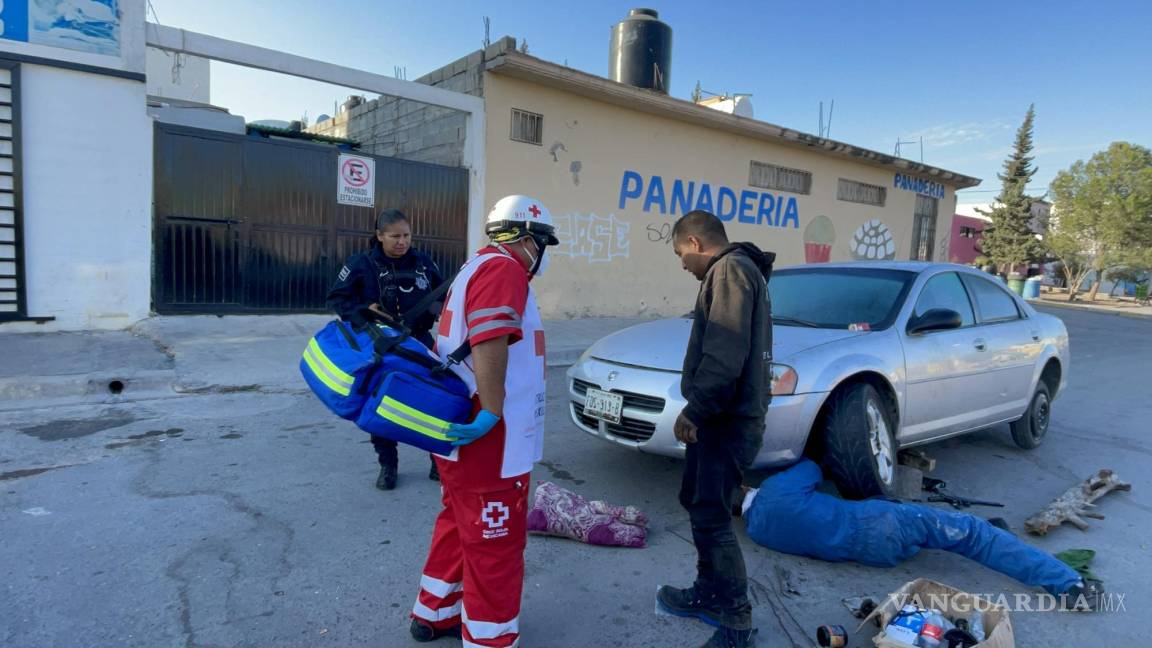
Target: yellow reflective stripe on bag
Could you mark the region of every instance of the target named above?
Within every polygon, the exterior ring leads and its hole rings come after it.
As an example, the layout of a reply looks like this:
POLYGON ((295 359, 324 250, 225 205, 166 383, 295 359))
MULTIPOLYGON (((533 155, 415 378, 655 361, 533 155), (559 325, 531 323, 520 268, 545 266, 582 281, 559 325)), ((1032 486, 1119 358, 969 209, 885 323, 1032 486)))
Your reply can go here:
POLYGON ((333 391, 342 396, 348 396, 351 391, 353 379, 337 368, 320 352, 314 339, 304 351, 303 358, 315 376, 333 391), (346 381, 341 379, 346 377, 346 381))
POLYGON ((308 348, 312 350, 315 355, 316 359, 322 363, 332 376, 336 377, 340 381, 350 386, 354 383, 354 378, 342 370, 328 359, 321 349, 315 338, 312 338, 309 343, 308 348))
POLYGON ((384 397, 376 411, 382 417, 396 424, 424 435, 442 441, 451 441, 449 437, 444 434, 450 424, 449 422, 429 415, 414 409, 390 397, 384 397))

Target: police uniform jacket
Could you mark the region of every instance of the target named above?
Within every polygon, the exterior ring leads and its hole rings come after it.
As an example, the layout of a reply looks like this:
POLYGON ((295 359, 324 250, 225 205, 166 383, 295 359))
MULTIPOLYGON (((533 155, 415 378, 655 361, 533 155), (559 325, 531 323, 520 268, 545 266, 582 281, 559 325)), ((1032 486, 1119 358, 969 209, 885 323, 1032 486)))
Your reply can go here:
MULTIPOLYGON (((444 281, 440 270, 428 255, 412 247, 404 256, 398 259, 389 258, 377 243, 370 251, 350 257, 342 268, 327 297, 327 307, 357 327, 375 319, 369 307, 377 302, 386 313, 397 317, 403 315, 444 281)), ((427 312, 412 325, 413 334, 425 338, 437 319, 433 312, 427 312)))

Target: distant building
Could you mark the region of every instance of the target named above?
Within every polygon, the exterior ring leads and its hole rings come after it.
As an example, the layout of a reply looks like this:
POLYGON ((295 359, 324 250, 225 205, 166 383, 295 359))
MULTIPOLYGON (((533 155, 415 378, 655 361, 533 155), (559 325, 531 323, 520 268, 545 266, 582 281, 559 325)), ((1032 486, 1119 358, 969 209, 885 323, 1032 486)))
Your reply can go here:
POLYGON ((967 265, 973 264, 977 257, 982 256, 980 245, 981 234, 988 221, 984 218, 959 214, 954 214, 952 221, 949 248, 949 262, 967 265))
MULTIPOLYGON (((990 210, 993 205, 989 204, 970 204, 958 205, 952 221, 949 245, 949 262, 970 265, 979 257, 983 255, 980 245, 982 233, 991 220, 980 212, 990 210)), ((1043 200, 1034 200, 1031 209, 1032 216, 1031 229, 1039 237, 1043 237, 1047 232, 1051 211, 1051 203, 1043 200)))

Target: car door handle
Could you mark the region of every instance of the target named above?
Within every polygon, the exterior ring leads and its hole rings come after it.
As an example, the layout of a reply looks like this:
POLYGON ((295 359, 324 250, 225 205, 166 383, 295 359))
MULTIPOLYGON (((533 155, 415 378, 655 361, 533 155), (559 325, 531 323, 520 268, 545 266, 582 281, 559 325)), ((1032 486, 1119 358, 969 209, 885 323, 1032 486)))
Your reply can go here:
POLYGON ((986 351, 987 347, 985 339, 981 339, 983 338, 974 340, 973 345, 976 350, 981 352, 986 351))
POLYGON ((1038 341, 1040 340, 1040 336, 1039 332, 1035 331, 1031 331, 1031 337, 1033 341, 1038 341))

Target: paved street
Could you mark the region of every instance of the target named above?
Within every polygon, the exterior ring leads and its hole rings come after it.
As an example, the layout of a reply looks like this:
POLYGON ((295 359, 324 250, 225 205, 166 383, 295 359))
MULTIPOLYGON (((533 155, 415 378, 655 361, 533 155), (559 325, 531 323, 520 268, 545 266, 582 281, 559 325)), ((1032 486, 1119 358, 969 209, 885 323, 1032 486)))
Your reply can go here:
MULTIPOLYGON (((408 646, 407 619, 438 504, 438 485, 426 479, 427 459, 412 449, 401 449, 401 488, 387 494, 374 489, 375 457, 365 435, 326 413, 314 397, 280 390, 193 395, 128 403, 0 412, 0 645, 13 647, 408 646)), ((1066 526, 1033 543, 1050 552, 1083 547, 1099 552, 1093 568, 1112 591, 1125 594, 1126 611, 1091 616, 1056 613, 1013 613, 1018 646, 1135 645, 1144 639, 1150 594, 1152 512, 1148 428, 1152 321, 1055 309, 1072 331, 1073 366, 1069 390, 1057 401, 1049 441, 1032 453, 1015 449, 1004 427, 931 446, 941 476, 959 494, 1009 503, 1002 514, 1015 528, 1053 497, 1102 467, 1113 468, 1134 486, 1133 493, 1108 495, 1088 533, 1066 526)), ((687 519, 676 503, 680 467, 676 461, 633 453, 584 435, 568 422, 562 368, 550 369, 549 428, 544 461, 533 474, 592 497, 643 507, 653 520, 649 548, 639 550, 596 548, 557 538, 530 538, 521 628, 526 646, 694 646, 709 635, 702 625, 653 614, 653 592, 660 583, 688 584, 694 559, 687 519)), ((743 532, 763 646, 809 646, 818 624, 857 625, 839 602, 843 596, 881 596, 914 577, 930 577, 969 591, 996 594, 1026 591, 1013 581, 954 556, 930 552, 892 570, 830 564, 773 553, 749 543, 743 532)), ((871 645, 863 634, 849 645, 871 645)))

